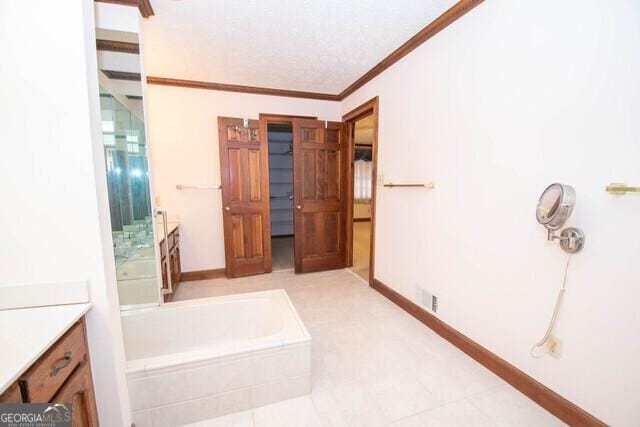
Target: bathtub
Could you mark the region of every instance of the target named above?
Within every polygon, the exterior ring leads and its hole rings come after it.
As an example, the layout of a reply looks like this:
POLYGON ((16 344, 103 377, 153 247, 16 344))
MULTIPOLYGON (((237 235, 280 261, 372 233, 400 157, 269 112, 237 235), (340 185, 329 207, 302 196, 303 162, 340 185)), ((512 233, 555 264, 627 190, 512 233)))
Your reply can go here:
POLYGON ((284 290, 266 291, 165 304, 161 307, 124 312, 122 318, 130 399, 136 427, 179 426, 300 396, 310 392, 311 338, 284 290))

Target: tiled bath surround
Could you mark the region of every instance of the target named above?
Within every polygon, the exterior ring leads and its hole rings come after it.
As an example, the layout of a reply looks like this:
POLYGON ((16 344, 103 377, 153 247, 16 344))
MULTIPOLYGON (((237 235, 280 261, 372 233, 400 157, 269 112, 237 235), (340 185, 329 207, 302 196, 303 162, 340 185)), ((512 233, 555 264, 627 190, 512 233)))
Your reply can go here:
MULTIPOLYGON (((137 427, 177 426, 266 405, 311 393, 311 338, 299 319, 285 292, 280 290, 201 300, 191 304, 179 303, 167 307, 180 323, 181 307, 199 315, 214 305, 242 313, 244 302, 255 299, 266 301, 265 309, 256 311, 271 318, 253 320, 271 326, 254 331, 268 334, 250 336, 243 334, 244 340, 236 342, 226 341, 224 345, 212 346, 206 342, 200 342, 200 348, 188 350, 188 340, 173 348, 176 353, 129 360, 127 376, 134 421, 137 427), (276 314, 281 314, 280 320, 273 318, 276 314)), ((211 322, 209 328, 225 328, 229 330, 239 326, 232 323, 216 324, 204 316, 199 322, 211 322)), ((142 315, 149 321, 162 323, 151 309, 142 315)), ((123 319, 126 330, 129 319, 136 321, 136 326, 128 331, 134 333, 140 326, 141 320, 125 317, 123 319)), ((125 332, 125 340, 134 338, 125 332)), ((240 326, 239 330, 246 333, 247 329, 240 326)), ((159 311, 160 318, 165 314, 159 311)))

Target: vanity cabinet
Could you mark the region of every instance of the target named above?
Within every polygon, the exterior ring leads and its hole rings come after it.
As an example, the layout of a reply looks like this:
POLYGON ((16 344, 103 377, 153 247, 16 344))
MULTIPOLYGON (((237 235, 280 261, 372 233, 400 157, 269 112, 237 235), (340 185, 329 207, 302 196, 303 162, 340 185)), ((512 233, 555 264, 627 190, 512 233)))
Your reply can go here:
POLYGON ((72 426, 77 427, 89 427, 98 426, 97 412, 88 351, 84 318, 77 322, 59 339, 46 350, 44 354, 23 373, 0 397, 0 403, 72 403, 72 426))
MULTIPOLYGON (((169 289, 168 275, 170 270, 171 276, 171 281, 174 294, 181 280, 181 269, 180 254, 179 239, 180 241, 179 227, 175 227, 166 238, 161 240, 159 244, 161 257, 162 281, 162 285, 163 289, 169 289), (167 246, 165 243, 165 239, 167 239, 169 250, 167 254, 167 246)), ((172 301, 171 300, 173 294, 164 294, 164 302, 172 301)))

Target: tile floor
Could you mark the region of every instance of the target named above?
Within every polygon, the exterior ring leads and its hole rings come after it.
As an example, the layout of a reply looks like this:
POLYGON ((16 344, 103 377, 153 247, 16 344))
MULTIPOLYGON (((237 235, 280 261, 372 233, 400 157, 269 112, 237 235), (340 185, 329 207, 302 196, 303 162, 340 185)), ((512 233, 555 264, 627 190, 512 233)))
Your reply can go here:
POLYGON ((350 269, 363 278, 368 281, 369 275, 370 249, 371 222, 353 222, 353 265, 350 269))
POLYGON ((307 396, 194 424, 198 427, 332 426, 556 426, 561 422, 376 292, 349 270, 338 270, 298 276, 288 271, 232 280, 222 279, 183 283, 177 291, 177 300, 279 288, 285 288, 312 336, 312 393, 307 396))

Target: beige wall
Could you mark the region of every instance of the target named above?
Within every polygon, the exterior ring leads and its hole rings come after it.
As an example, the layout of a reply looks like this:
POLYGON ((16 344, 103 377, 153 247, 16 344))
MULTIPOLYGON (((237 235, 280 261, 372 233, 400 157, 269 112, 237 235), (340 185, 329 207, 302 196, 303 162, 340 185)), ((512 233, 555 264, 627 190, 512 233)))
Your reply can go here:
MULTIPOLYGON (((340 104, 336 102, 310 100, 150 85, 146 88, 147 104, 147 123, 154 193, 162 207, 167 209, 170 216, 180 220, 181 226, 181 249, 182 267, 184 271, 224 268, 224 248, 222 220, 221 194, 219 190, 177 190, 175 185, 212 185, 220 183, 217 116, 225 116, 257 119, 260 113, 270 113, 317 116, 322 120, 340 120, 340 104)), ((147 70, 149 75, 153 75, 153 70, 147 70)))
MULTIPOLYGON (((0 158, 1 199, 0 222, 4 225, 0 248, 0 284, 45 283, 87 281, 92 308, 87 315, 88 342, 100 423, 104 426, 127 426, 132 424, 124 371, 125 362, 116 285, 104 165, 98 92, 93 0, 55 2, 43 1, 37 2, 0 2, 0 42, 3 52, 0 74, 3 84, 0 100, 0 139, 3 145, 3 154, 0 158), (56 48, 43 48, 43 40, 56 48)), ((2 351, 10 351, 11 343, 2 342, 2 351)))
POLYGON ((418 284, 439 295, 438 317, 611 425, 634 425, 640 417, 637 397, 640 393, 640 319, 638 312, 640 274, 636 260, 640 250, 640 199, 634 196, 614 197, 603 190, 612 180, 640 184, 640 29, 640 3, 633 1, 555 1, 521 2, 494 0, 485 2, 341 103, 345 113, 374 96, 380 96, 379 171, 386 181, 437 182, 435 191, 378 189, 375 269, 377 278, 414 301, 418 284), (555 243, 547 242, 545 229, 536 223, 534 212, 540 191, 555 180, 575 186, 578 202, 569 224, 582 227, 587 235, 584 251, 573 258, 557 333, 564 343, 562 359, 529 357, 530 347, 545 331, 561 281, 566 256, 555 243))

